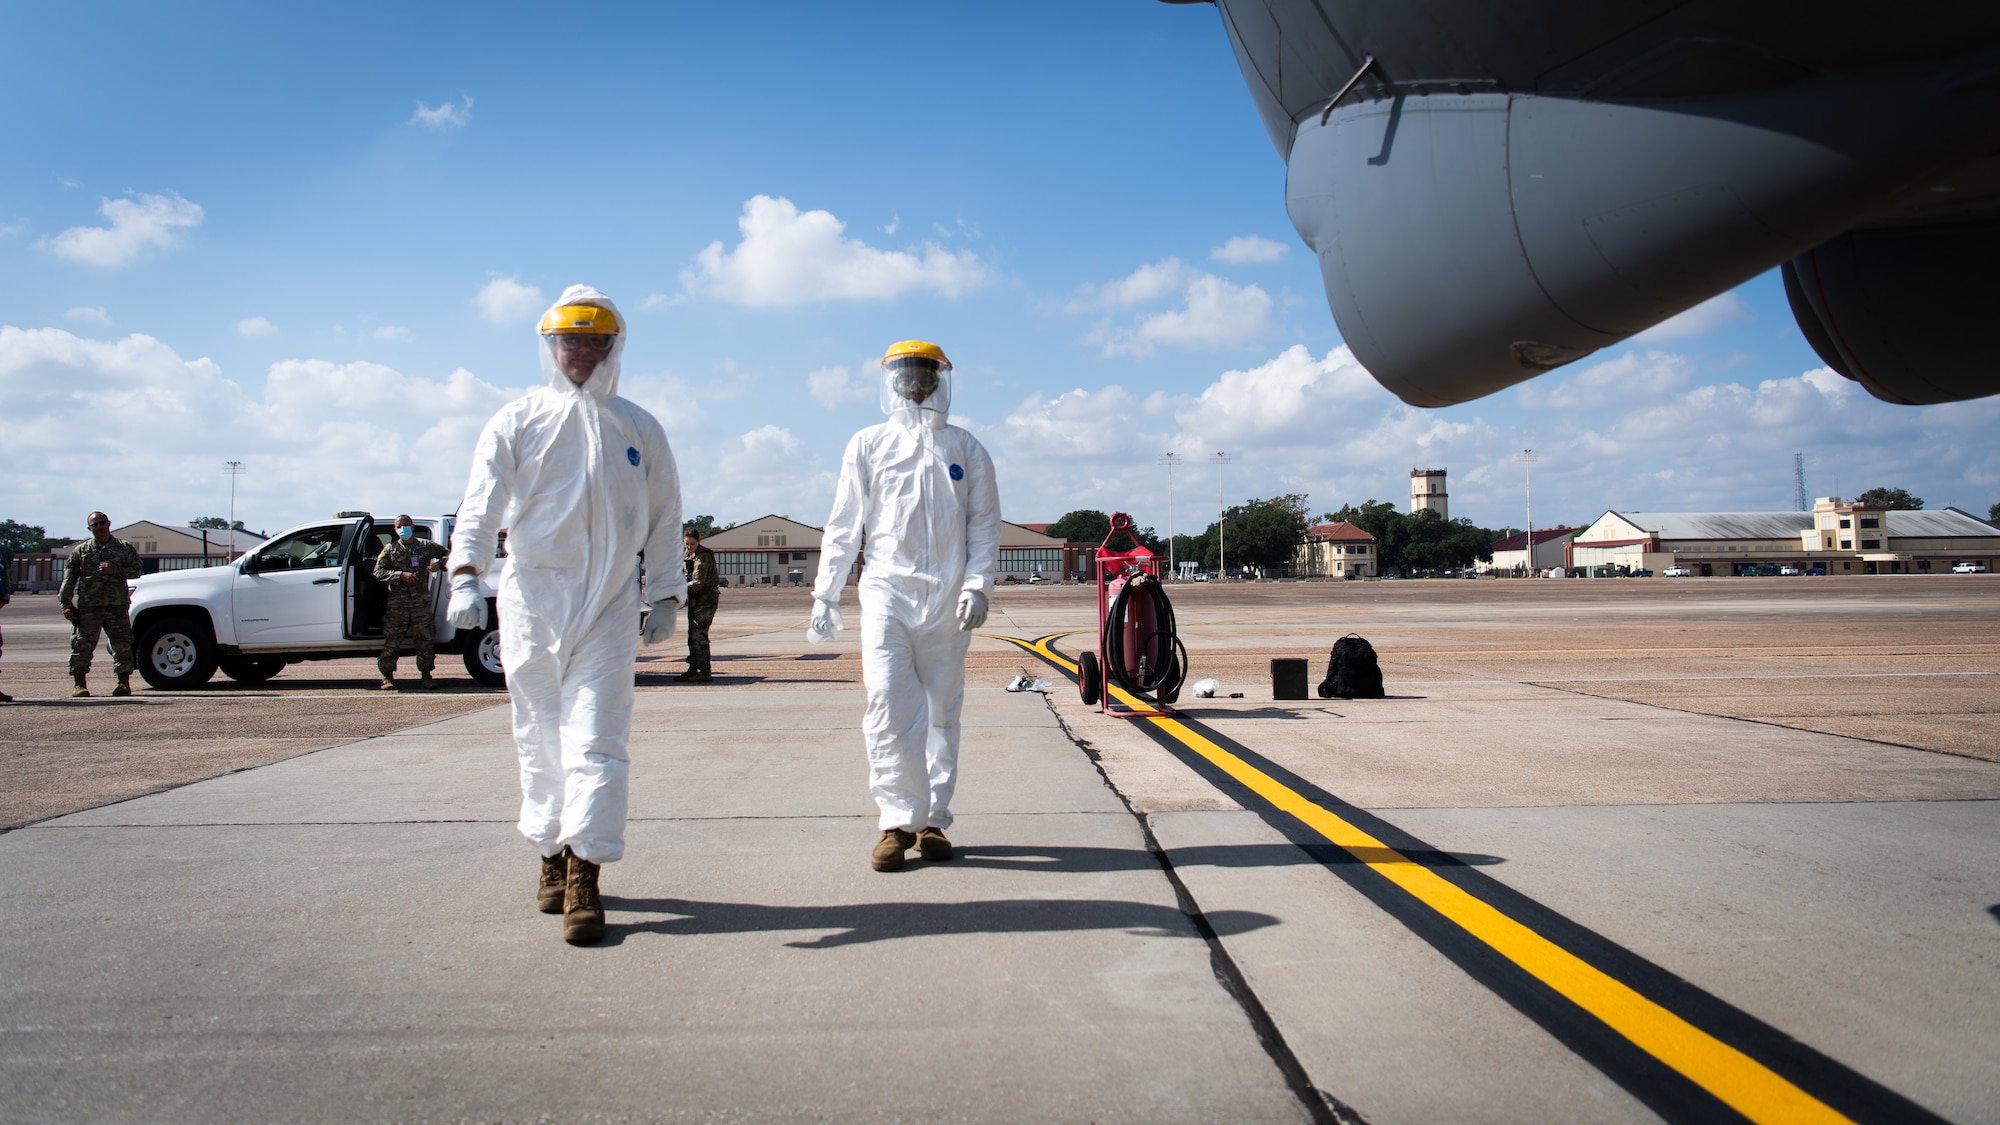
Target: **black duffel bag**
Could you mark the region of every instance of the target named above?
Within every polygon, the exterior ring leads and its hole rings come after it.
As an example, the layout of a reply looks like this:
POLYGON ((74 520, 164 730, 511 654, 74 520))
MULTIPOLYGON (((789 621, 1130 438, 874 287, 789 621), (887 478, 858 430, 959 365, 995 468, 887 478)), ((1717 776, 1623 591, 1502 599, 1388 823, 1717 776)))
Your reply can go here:
POLYGON ((1316 686, 1320 698, 1376 699, 1385 697, 1383 677, 1375 650, 1368 640, 1351 633, 1336 640, 1331 650, 1327 677, 1316 686))

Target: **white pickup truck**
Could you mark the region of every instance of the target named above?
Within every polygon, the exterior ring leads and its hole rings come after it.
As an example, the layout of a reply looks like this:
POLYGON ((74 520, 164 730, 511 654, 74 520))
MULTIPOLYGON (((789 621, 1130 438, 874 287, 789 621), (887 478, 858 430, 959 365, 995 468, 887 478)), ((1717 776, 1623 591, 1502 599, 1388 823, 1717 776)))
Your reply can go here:
MULTIPOLYGON (((131 615, 136 639, 135 658, 141 676, 157 690, 199 688, 218 670, 240 683, 261 683, 296 662, 372 656, 380 651, 387 588, 373 576, 374 562, 393 535, 392 524, 361 512, 343 512, 332 520, 292 527, 226 566, 157 573, 132 582, 131 615)), ((445 619, 447 575, 432 574, 436 652, 461 654, 468 673, 481 684, 498 688, 505 684, 493 587, 506 563, 503 557, 481 588, 490 601, 487 628, 454 632, 445 619)), ((449 544, 455 517, 415 519, 415 536, 449 544)))

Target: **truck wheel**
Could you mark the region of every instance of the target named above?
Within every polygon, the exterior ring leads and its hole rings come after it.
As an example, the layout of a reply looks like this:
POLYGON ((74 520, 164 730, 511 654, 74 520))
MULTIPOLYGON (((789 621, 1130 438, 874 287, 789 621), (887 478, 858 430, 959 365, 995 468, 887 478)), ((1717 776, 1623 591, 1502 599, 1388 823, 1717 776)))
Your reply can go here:
POLYGON ((234 681, 245 684, 256 684, 264 682, 278 674, 285 666, 284 660, 236 656, 220 658, 218 664, 220 671, 234 681))
POLYGON ((1081 654, 1078 661, 1078 684, 1082 703, 1086 705, 1096 705, 1102 696, 1103 682, 1100 667, 1094 652, 1086 651, 1081 654))
POLYGON ((153 624, 139 637, 134 656, 139 672, 148 684, 159 690, 180 690, 200 687, 211 679, 218 666, 217 650, 209 632, 200 622, 186 618, 167 618, 153 624))
POLYGON ((494 606, 489 602, 489 626, 483 630, 460 630, 458 634, 458 646, 462 652, 464 665, 471 678, 481 685, 492 688, 503 688, 507 685, 500 650, 500 635, 494 606))

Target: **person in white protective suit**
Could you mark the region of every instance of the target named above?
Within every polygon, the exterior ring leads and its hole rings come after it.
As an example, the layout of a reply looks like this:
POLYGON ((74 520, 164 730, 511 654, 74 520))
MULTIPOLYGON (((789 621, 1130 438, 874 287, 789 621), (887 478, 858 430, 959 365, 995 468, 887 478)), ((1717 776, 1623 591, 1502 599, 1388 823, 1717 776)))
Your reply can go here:
POLYGON ((523 797, 518 827, 543 857, 537 904, 546 913, 563 913, 563 939, 581 944, 602 938, 605 917, 597 889, 598 867, 622 858, 627 811, 628 745, 642 608, 641 555, 647 562, 644 640, 653 645, 670 639, 686 589, 680 561, 681 499, 676 465, 663 427, 649 412, 616 394, 626 326, 610 299, 590 287, 572 286, 539 323, 544 385, 498 410, 479 436, 452 540, 450 620, 457 629, 483 627, 487 607, 478 585, 493 564, 498 533, 506 527, 509 562, 497 591, 501 654, 510 694, 523 797))
POLYGON ((1002 525, 992 460, 973 434, 948 424, 951 364, 938 346, 918 340, 893 344, 885 354, 882 405, 890 420, 857 432, 846 447, 833 507, 826 523, 808 640, 821 644, 843 628, 839 599, 851 566, 865 543, 865 559, 859 582, 865 705, 863 732, 881 833, 870 857, 875 871, 899 870, 913 846, 928 861, 950 860, 950 805, 956 784, 966 656, 972 631, 984 623, 1002 525))

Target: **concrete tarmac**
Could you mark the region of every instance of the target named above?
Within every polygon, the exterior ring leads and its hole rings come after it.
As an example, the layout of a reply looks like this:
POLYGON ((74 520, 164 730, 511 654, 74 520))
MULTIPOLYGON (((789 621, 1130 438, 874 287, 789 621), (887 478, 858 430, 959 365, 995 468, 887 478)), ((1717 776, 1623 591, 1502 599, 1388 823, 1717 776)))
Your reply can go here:
MULTIPOLYGON (((604 875, 612 932, 602 947, 568 948, 533 905, 534 855, 512 828, 517 795, 504 706, 489 706, 0 833, 0 1116, 10 1121, 1363 1120, 1375 1122, 1713 1119, 1687 1079, 1552 1000, 1502 957, 1387 889, 1378 857, 1316 843, 1260 793, 1222 778, 1159 728, 1086 710, 1055 668, 998 638, 974 643, 954 862, 872 873, 853 633, 817 653, 799 643, 803 598, 777 591, 726 599, 715 687, 668 686, 642 663, 628 856, 604 875), (1050 680, 1048 696, 999 690, 1015 670, 1050 680)), ((1186 701, 1185 729, 1207 737, 1653 997, 1856 1120, 2000 1121, 2000 769, 1994 749, 1993 587, 1937 580, 1862 588, 1851 601, 1745 580, 1696 585, 1705 618, 1671 655, 1618 655, 1677 630, 1668 586, 1587 582, 1176 590, 1197 673, 1222 675, 1243 700, 1186 701), (1315 656, 1350 626, 1382 648, 1391 700, 1276 702, 1260 678, 1271 655, 1315 656), (1692 707, 1646 700, 1704 673, 1765 687, 1759 714, 1745 716, 1742 690, 1692 707), (1848 702, 1825 720, 1898 735, 1834 734, 1789 721, 1778 694, 1848 702), (1575 618, 1622 628, 1579 647, 1575 618), (1886 699, 1937 704, 1901 723, 1886 699), (1876 629, 1838 637, 1829 620, 1868 619, 1876 629), (1848 691, 1855 671, 1901 695, 1848 691)), ((986 632, 1025 638, 1091 627, 1082 591, 1003 589, 986 632)))

